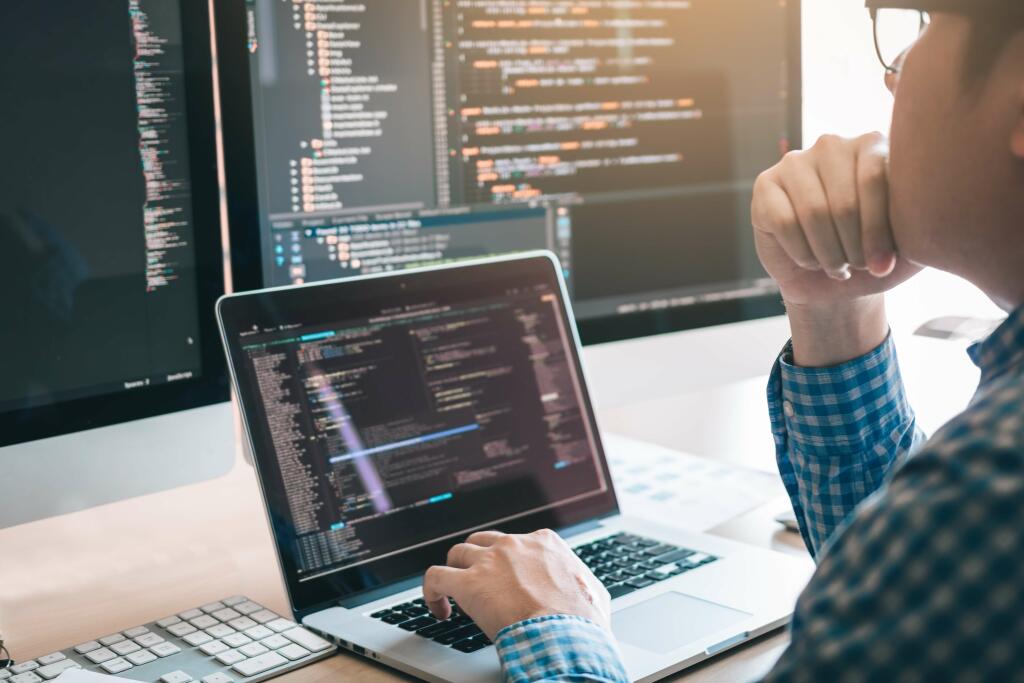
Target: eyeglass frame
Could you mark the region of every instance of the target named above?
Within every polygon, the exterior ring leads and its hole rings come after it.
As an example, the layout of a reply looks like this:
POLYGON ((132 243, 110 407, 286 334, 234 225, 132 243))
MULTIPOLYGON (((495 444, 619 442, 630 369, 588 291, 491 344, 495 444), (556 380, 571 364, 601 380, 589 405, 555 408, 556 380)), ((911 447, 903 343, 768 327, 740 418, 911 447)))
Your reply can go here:
POLYGON ((2 637, 0 637, 0 672, 13 666, 14 662, 6 646, 2 637))
POLYGON ((928 17, 930 13, 952 13, 964 15, 975 15, 986 10, 1011 14, 1024 14, 1024 3, 1019 0, 866 0, 865 5, 872 17, 874 45, 879 60, 888 74, 898 74, 901 69, 894 64, 887 64, 882 52, 878 36, 878 11, 884 9, 900 9, 918 11, 921 16, 921 33, 929 23, 928 17))

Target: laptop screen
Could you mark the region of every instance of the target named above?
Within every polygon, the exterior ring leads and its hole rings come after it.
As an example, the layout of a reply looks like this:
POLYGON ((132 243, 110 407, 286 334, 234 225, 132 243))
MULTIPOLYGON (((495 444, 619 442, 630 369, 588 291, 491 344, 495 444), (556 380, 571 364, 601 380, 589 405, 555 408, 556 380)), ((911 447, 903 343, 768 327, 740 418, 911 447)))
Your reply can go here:
POLYGON ((335 574, 379 566, 421 548, 456 542, 478 528, 499 528, 511 521, 610 494, 610 486, 576 353, 575 337, 550 260, 539 258, 551 274, 540 278, 508 277, 508 260, 483 267, 447 269, 243 296, 238 299, 265 304, 249 308, 251 320, 237 317, 226 327, 246 418, 280 541, 284 539, 295 582, 302 584, 335 574))

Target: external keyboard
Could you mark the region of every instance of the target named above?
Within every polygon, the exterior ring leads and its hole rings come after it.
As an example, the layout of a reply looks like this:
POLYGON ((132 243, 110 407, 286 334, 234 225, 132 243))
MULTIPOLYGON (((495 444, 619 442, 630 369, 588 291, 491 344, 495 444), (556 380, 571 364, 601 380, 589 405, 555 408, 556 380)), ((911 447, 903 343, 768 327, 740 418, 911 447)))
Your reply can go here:
POLYGON ((251 683, 277 676, 333 654, 336 649, 334 645, 293 622, 242 596, 234 596, 144 625, 132 628, 18 664, 0 672, 0 683, 44 683, 55 678, 69 668, 79 668, 145 682, 160 683, 251 683))
MULTIPOLYGON (((614 599, 716 560, 714 556, 625 533, 621 533, 574 548, 575 552, 605 586, 614 599)), ((492 644, 471 619, 452 602, 452 617, 442 621, 431 616, 422 598, 372 613, 371 617, 465 653, 474 652, 492 644)))

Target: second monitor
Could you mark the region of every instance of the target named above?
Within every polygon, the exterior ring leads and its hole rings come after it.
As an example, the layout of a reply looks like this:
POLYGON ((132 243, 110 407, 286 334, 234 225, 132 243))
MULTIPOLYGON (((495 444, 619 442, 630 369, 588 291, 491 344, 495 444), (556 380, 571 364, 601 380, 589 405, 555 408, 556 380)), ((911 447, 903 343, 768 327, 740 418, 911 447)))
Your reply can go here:
POLYGON ((235 283, 243 288, 335 278, 512 251, 546 248, 560 255, 585 340, 598 341, 780 312, 776 290, 759 265, 751 240, 749 205, 754 178, 799 142, 799 3, 772 0, 377 0, 372 3, 258 0, 217 3, 228 188, 235 257, 254 280, 235 283))

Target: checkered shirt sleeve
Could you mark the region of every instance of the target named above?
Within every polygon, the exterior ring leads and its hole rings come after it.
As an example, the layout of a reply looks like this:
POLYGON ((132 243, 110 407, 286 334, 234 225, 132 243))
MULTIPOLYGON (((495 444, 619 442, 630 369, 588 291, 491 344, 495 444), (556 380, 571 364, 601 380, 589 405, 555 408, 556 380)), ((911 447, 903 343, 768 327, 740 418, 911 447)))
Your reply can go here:
POLYGON ((837 528, 861 502, 881 487, 891 471, 926 439, 917 428, 914 415, 906 399, 893 343, 890 337, 880 346, 866 355, 840 366, 822 369, 797 367, 791 363, 791 347, 787 346, 776 363, 769 381, 768 400, 779 470, 790 497, 807 547, 816 557, 837 528))
POLYGON ((526 620, 510 626, 499 632, 494 640, 506 681, 510 683, 521 683, 545 681, 603 683, 628 683, 629 679, 625 671, 615 641, 607 630, 584 618, 564 615, 555 615, 526 620))

